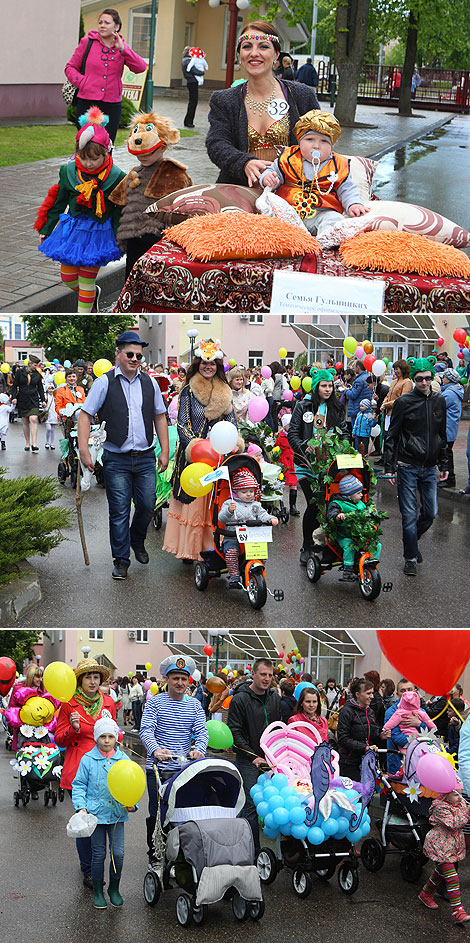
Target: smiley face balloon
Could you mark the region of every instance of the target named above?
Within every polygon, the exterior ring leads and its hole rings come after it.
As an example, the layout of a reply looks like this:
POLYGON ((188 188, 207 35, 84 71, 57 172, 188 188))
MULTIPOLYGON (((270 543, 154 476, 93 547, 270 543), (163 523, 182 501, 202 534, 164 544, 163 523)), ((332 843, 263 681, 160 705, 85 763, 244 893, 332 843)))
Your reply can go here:
POLYGON ((20 711, 20 718, 23 723, 33 726, 39 726, 46 725, 52 721, 54 714, 54 706, 48 699, 36 696, 33 696, 26 701, 20 711))

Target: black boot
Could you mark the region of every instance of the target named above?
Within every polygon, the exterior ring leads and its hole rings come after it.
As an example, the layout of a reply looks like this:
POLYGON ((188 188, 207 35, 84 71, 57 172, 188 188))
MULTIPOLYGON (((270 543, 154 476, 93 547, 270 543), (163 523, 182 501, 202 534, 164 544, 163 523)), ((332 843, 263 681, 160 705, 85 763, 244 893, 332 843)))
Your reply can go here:
POLYGON ((300 512, 296 506, 297 490, 290 490, 289 495, 289 509, 290 515, 295 517, 300 516, 300 512))

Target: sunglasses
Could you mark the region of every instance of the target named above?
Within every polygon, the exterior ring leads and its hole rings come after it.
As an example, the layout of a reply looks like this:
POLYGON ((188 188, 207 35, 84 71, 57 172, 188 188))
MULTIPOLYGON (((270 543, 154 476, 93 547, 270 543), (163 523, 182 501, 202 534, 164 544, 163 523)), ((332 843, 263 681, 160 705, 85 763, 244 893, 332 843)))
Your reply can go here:
POLYGON ((413 379, 415 379, 415 383, 430 382, 432 381, 432 376, 417 376, 413 379))
POLYGON ((123 352, 129 360, 137 359, 139 361, 143 359, 143 354, 141 353, 136 353, 128 351, 123 352))

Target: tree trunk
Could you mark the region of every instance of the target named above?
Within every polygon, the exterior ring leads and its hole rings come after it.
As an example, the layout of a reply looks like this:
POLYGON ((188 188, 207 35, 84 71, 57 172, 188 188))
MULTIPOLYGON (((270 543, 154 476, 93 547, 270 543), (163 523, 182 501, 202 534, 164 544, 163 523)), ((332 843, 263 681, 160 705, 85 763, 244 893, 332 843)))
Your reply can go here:
POLYGON ((335 115, 342 126, 353 126, 357 104, 358 86, 364 54, 366 40, 369 6, 370 0, 338 0, 336 12, 335 35, 335 62, 339 75, 339 85, 335 111, 335 115))
POLYGON ((416 61, 418 28, 418 15, 411 11, 409 17, 406 48, 399 95, 399 114, 402 116, 412 116, 411 97, 411 82, 416 61))

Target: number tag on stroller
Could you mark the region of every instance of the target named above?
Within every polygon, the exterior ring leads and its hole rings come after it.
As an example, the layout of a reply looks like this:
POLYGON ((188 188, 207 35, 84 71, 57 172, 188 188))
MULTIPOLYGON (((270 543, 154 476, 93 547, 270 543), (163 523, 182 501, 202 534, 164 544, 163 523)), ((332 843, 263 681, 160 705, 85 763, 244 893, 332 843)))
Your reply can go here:
POLYGON ((245 549, 245 557, 247 560, 251 559, 264 560, 268 558, 268 546, 267 542, 251 542, 244 545, 245 549))
POLYGON ((236 527, 237 540, 240 544, 253 543, 265 543, 272 542, 272 527, 269 525, 258 527, 253 527, 242 525, 236 527))

